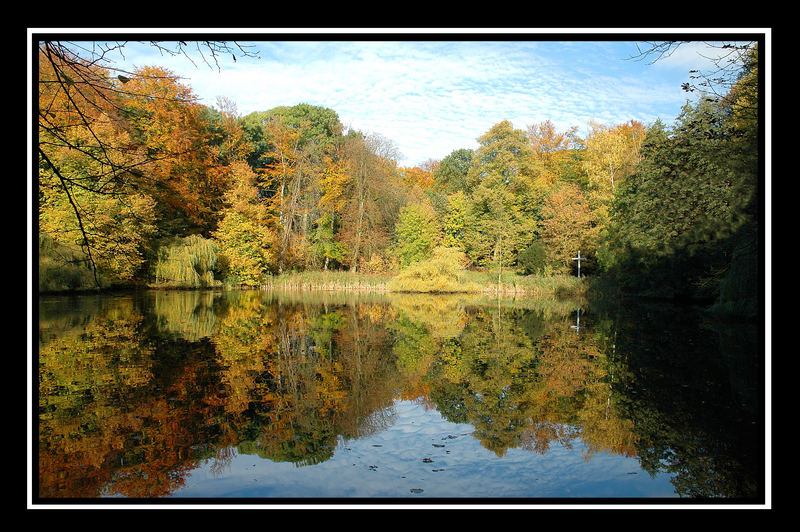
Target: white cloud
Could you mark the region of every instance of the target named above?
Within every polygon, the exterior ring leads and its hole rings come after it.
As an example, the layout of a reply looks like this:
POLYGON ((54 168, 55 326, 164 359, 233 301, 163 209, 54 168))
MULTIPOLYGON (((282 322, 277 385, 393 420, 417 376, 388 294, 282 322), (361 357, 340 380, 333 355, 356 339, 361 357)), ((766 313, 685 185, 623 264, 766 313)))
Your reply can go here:
POLYGON ((573 126, 584 127, 590 119, 616 124, 632 119, 649 122, 658 117, 672 119, 685 99, 671 62, 670 69, 655 69, 642 62, 625 62, 625 55, 610 43, 486 42, 383 42, 310 42, 260 42, 260 59, 224 63, 221 72, 177 58, 149 57, 132 55, 137 64, 161 64, 187 78, 187 82, 207 105, 214 105, 217 95, 233 98, 242 114, 301 103, 325 106, 337 112, 345 125, 379 134, 394 142, 403 156, 402 165, 418 164, 430 158, 441 159, 457 148, 476 148, 476 139, 497 122, 508 119, 518 128, 549 119, 564 128, 573 126))

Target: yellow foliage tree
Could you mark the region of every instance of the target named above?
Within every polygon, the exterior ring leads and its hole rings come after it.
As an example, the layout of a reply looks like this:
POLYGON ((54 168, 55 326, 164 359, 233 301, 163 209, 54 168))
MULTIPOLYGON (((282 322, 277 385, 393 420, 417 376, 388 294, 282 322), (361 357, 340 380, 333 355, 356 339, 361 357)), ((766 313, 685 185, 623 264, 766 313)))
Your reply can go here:
MULTIPOLYGON (((105 70, 78 61, 70 62, 46 49, 39 57, 39 232, 57 253, 45 256, 39 284, 45 288, 63 288, 47 279, 84 256, 96 286, 131 282, 143 264, 143 244, 155 231, 155 202, 142 190, 139 168, 144 154, 129 130, 118 92, 105 70), (68 256, 74 257, 68 261, 61 259, 68 256)), ((89 288, 83 285, 69 288, 89 288)))
POLYGON ((261 196, 258 186, 258 177, 245 161, 232 164, 230 178, 232 185, 224 197, 226 204, 221 221, 214 236, 219 243, 221 260, 227 284, 251 285, 256 286, 262 284, 271 271, 276 268, 278 241, 277 230, 270 206, 261 196))
POLYGON ((565 131, 558 131, 555 125, 549 120, 529 126, 527 131, 533 159, 537 163, 539 171, 537 177, 540 184, 548 187, 552 186, 567 173, 571 173, 567 167, 576 163, 572 152, 578 148, 578 143, 576 135, 577 127, 573 127, 565 131))
POLYGON ((624 124, 613 127, 590 122, 590 132, 585 141, 586 146, 582 163, 584 170, 588 177, 593 196, 607 209, 613 195, 621 183, 633 173, 635 166, 640 160, 640 151, 645 132, 644 125, 634 120, 624 124))

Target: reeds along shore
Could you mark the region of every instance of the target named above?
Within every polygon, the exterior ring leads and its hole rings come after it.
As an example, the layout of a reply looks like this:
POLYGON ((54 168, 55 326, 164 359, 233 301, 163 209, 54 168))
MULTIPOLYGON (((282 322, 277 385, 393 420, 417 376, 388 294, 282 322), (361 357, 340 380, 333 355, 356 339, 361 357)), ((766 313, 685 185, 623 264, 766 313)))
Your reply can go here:
POLYGON ((466 293, 538 296, 581 295, 585 289, 580 279, 566 275, 546 276, 521 276, 513 273, 503 274, 499 281, 497 274, 489 272, 478 272, 464 271, 459 283, 448 285, 447 289, 438 290, 425 287, 423 282, 416 286, 412 282, 398 286, 394 276, 357 274, 348 272, 300 272, 283 274, 272 279, 258 288, 266 290, 276 289, 285 290, 304 290, 388 293, 392 292, 421 293, 466 293))

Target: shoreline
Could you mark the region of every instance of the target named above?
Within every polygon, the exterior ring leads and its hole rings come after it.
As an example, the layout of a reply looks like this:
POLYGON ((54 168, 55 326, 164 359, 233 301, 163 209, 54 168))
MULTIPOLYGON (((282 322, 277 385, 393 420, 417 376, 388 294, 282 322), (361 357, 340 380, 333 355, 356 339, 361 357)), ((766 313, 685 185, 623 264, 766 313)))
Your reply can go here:
POLYGON ((153 283, 120 285, 108 287, 37 291, 37 295, 90 295, 125 290, 281 290, 362 293, 437 294, 521 295, 542 296, 578 295, 585 293, 587 288, 582 279, 565 276, 520 276, 516 274, 505 274, 504 278, 498 285, 495 273, 470 271, 468 281, 463 288, 449 291, 405 290, 390 289, 389 285, 394 276, 384 275, 354 274, 347 272, 302 272, 283 274, 262 285, 237 285, 185 286, 153 283))

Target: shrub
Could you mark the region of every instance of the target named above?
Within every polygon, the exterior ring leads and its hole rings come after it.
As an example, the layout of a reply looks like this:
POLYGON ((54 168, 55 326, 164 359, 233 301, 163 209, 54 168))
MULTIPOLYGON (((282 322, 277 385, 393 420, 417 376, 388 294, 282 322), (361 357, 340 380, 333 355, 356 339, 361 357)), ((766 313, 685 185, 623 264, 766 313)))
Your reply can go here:
POLYGON ((359 272, 366 274, 380 275, 387 274, 391 274, 397 271, 398 267, 397 260, 383 255, 379 253, 373 253, 368 260, 362 257, 359 263, 359 272))
POLYGON ((480 287, 472 283, 468 283, 464 277, 464 268, 468 260, 463 252, 451 247, 438 247, 433 249, 429 259, 415 263, 403 270, 388 283, 388 290, 396 292, 436 292, 440 293, 455 292, 472 292, 479 291, 480 287))
POLYGON ((533 242, 529 247, 519 254, 518 259, 518 263, 524 275, 536 274, 540 274, 544 272, 547 262, 546 252, 543 246, 538 242, 533 242))
POLYGON ((86 256, 77 246, 71 246, 55 242, 52 238, 43 235, 39 237, 38 276, 38 285, 40 291, 78 290, 83 289, 96 288, 92 271, 86 256))

